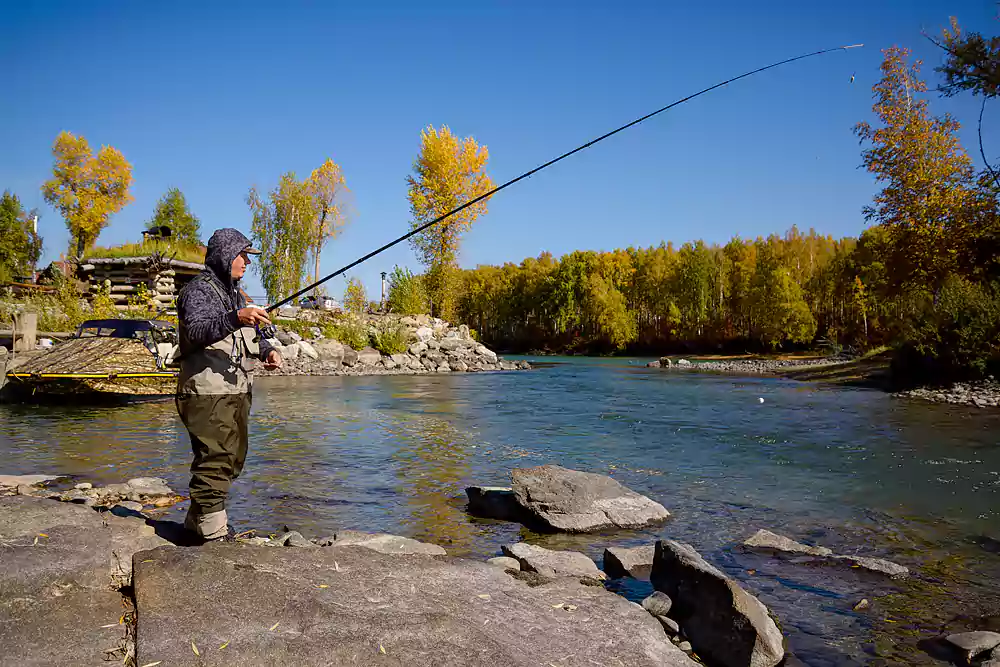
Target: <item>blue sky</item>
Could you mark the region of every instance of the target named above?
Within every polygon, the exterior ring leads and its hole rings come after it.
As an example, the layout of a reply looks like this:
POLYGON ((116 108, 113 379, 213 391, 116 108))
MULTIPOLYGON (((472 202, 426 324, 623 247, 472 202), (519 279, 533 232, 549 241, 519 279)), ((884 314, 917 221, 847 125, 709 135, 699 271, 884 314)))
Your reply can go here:
MULTIPOLYGON (((303 177, 330 156, 342 166, 353 195, 353 221, 324 251, 323 270, 328 273, 408 230, 406 183, 424 126, 448 124, 460 136, 473 135, 490 149, 489 173, 499 183, 634 118, 735 74, 807 51, 862 42, 866 47, 806 60, 735 83, 645 122, 498 194, 463 242, 461 265, 518 261, 546 250, 558 255, 577 249, 603 250, 701 238, 710 242, 782 232, 794 224, 838 236, 857 235, 865 226, 861 211, 877 187, 862 168, 852 125, 871 116, 871 85, 878 79, 883 47, 907 45, 925 60, 925 76, 933 82, 941 54, 921 36, 921 30, 937 33, 953 14, 969 29, 997 33, 996 4, 990 1, 878 0, 836 2, 488 2, 202 2, 140 3, 111 0, 99 3, 61 2, 7 3, 0 33, 0 189, 11 189, 27 206, 41 209, 46 262, 58 258, 69 240, 63 220, 43 202, 40 187, 51 171, 51 143, 62 129, 86 136, 93 147, 108 143, 121 150, 134 167, 133 203, 115 216, 98 241, 103 245, 137 240, 157 200, 170 186, 182 188, 207 235, 217 227, 234 226, 249 233, 250 217, 244 198, 251 184, 268 191, 287 170, 303 177)), ((949 100, 933 97, 932 110, 959 118, 966 147, 980 165, 975 129, 979 103, 968 97, 949 100)), ((354 270, 375 298, 381 272, 397 264, 419 269, 409 244, 401 244, 354 270)), ((985 137, 989 156, 1000 155, 1000 112, 987 110, 985 137)), ((345 278, 326 284, 335 297, 343 293, 345 278)), ((258 277, 249 274, 250 294, 261 294, 258 277)))

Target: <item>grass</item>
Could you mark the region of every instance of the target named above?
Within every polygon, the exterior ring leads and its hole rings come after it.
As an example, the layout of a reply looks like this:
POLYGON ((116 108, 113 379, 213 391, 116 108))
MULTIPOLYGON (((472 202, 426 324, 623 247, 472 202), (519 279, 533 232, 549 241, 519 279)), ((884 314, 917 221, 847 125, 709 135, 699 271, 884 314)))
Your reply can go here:
POLYGON ((95 246, 85 254, 87 258, 120 258, 145 256, 157 252, 181 261, 197 263, 204 263, 205 248, 193 246, 183 243, 174 243, 163 240, 149 240, 144 242, 126 244, 110 247, 95 246))

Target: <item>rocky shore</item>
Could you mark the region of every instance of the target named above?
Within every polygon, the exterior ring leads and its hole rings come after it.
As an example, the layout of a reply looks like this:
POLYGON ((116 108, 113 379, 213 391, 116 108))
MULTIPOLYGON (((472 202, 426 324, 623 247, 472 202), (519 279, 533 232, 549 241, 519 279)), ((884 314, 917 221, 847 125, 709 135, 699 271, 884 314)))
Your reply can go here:
POLYGON ((956 383, 948 387, 940 388, 921 388, 900 392, 895 395, 904 398, 915 398, 940 403, 967 405, 983 408, 1000 407, 1000 384, 992 376, 986 380, 966 383, 956 383))
POLYGON ((659 361, 648 362, 647 367, 677 370, 756 375, 779 374, 790 370, 811 367, 820 367, 831 366, 849 363, 851 359, 838 356, 813 359, 790 359, 786 360, 768 359, 741 359, 692 362, 683 358, 661 357, 659 361))
MULTIPOLYGON (((800 664, 788 650, 779 619, 755 595, 689 545, 670 539, 653 539, 644 546, 624 548, 608 543, 601 565, 581 552, 545 548, 528 542, 498 545, 500 555, 483 562, 449 556, 445 547, 402 536, 351 530, 310 538, 290 529, 276 534, 241 533, 219 543, 195 544, 179 524, 158 518, 164 507, 183 498, 157 478, 139 478, 99 488, 50 475, 0 476, 0 640, 6 659, 17 665, 96 664, 109 659, 132 665, 384 664, 389 665, 593 665, 761 667, 800 664), (606 588, 614 579, 648 579, 654 592, 637 604, 606 588)), ((519 522, 549 533, 592 533, 596 542, 614 540, 614 531, 658 527, 671 517, 665 507, 603 475, 548 465, 512 470, 512 487, 468 487, 469 514, 519 522)), ((856 554, 842 555, 761 528, 733 547, 794 567, 821 566, 888 579, 908 578, 909 568, 885 559, 856 554)), ((971 632, 933 637, 960 660, 989 661, 1000 640, 993 632, 971 632)), ((870 604, 864 599, 854 606, 855 613, 870 604)))
POLYGON ((307 337, 279 325, 277 337, 268 341, 282 353, 283 367, 269 372, 259 367, 258 374, 262 376, 328 375, 345 376, 372 375, 406 375, 436 373, 528 370, 531 366, 525 361, 512 362, 502 359, 493 351, 475 340, 467 326, 454 327, 441 319, 420 315, 412 317, 368 316, 355 324, 366 336, 384 326, 397 327, 402 331, 405 344, 398 353, 386 354, 370 346, 355 349, 337 340, 325 337, 320 326, 299 327, 309 333, 307 337))

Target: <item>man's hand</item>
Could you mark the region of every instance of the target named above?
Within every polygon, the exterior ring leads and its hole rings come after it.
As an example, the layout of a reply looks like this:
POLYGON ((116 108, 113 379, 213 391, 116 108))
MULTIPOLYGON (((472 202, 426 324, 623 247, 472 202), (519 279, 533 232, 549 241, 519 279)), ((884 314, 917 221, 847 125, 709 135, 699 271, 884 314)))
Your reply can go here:
POLYGON ((273 370, 281 367, 282 363, 282 358, 280 354, 276 349, 271 349, 265 362, 264 367, 267 370, 273 370))
POLYGON ((240 322, 245 326, 255 326, 259 324, 267 325, 271 324, 266 311, 257 307, 249 306, 239 310, 237 314, 240 322))

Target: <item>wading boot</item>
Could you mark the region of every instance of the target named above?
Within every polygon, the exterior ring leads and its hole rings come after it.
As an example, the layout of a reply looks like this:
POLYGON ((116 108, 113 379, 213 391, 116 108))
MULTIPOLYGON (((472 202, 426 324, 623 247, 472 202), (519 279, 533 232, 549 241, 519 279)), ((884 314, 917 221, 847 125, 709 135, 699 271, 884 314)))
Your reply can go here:
POLYGON ((227 514, 225 510, 203 514, 194 513, 190 508, 184 523, 185 528, 204 541, 220 541, 226 538, 230 533, 227 514))

